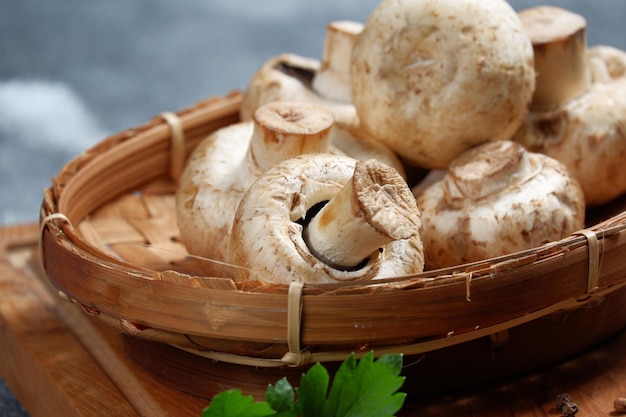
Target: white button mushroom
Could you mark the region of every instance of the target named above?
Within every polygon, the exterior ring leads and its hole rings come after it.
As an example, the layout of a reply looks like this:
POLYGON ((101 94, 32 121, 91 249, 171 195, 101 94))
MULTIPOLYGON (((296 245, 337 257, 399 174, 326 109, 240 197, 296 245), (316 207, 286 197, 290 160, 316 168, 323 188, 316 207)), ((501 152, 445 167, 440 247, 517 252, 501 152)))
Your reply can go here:
POLYGON ((489 140, 510 139, 522 122, 532 95, 535 79, 531 42, 514 10, 503 0, 385 0, 371 13, 353 49, 351 76, 353 101, 363 128, 409 162, 425 168, 445 168, 453 158, 472 145, 489 140))
POLYGON ((253 76, 245 92, 239 115, 243 121, 249 120, 256 109, 266 103, 283 100, 308 102, 325 107, 333 113, 336 122, 329 137, 335 153, 342 154, 358 159, 376 158, 397 170, 401 175, 406 176, 404 165, 397 155, 386 146, 361 129, 351 97, 350 69, 351 55, 354 43, 363 26, 361 23, 350 21, 335 21, 327 26, 326 41, 322 63, 314 59, 302 57, 294 54, 282 54, 267 61, 253 76))
POLYGON ((605 203, 626 192, 626 86, 626 53, 616 49, 604 46, 586 49, 586 23, 583 17, 563 9, 552 7, 539 7, 520 12, 520 16, 532 40, 536 52, 537 78, 537 89, 534 95, 532 107, 523 124, 513 138, 531 151, 544 153, 562 162, 579 182, 584 192, 587 206, 593 206, 605 203))
POLYGON ((570 175, 565 167, 557 161, 545 155, 527 152, 520 144, 510 141, 496 141, 479 145, 466 151, 453 160, 444 178, 430 186, 419 195, 417 203, 422 213, 423 224, 421 234, 424 243, 426 268, 433 269, 481 260, 539 246, 547 242, 559 240, 584 227, 585 208, 583 195, 579 185, 570 175))
MULTIPOLYGON (((304 103, 276 102, 260 107, 255 114, 253 122, 243 122, 220 129, 201 142, 193 152, 187 162, 177 188, 177 219, 182 241, 190 253, 221 262, 228 262, 230 233, 235 211, 242 195, 260 174, 281 161, 305 153, 329 152, 329 133, 333 123, 332 114, 324 108, 304 103)), ((217 275, 230 275, 231 269, 216 263, 213 272, 217 275)))
POLYGON ((300 156, 283 162, 263 174, 248 190, 238 206, 231 237, 231 262, 246 268, 238 270, 235 278, 240 280, 259 279, 270 282, 287 283, 293 281, 316 283, 370 279, 417 273, 423 271, 423 251, 419 233, 421 222, 416 203, 406 183, 396 171, 376 160, 357 161, 351 158, 324 154, 300 156))
POLYGON ((249 120, 256 109, 266 103, 280 100, 309 102, 327 107, 332 112, 338 125, 358 126, 358 119, 350 95, 350 60, 353 44, 362 28, 362 23, 348 21, 330 22, 327 27, 326 40, 323 59, 321 63, 317 60, 293 54, 282 54, 265 62, 252 78, 245 92, 240 111, 241 120, 249 120))

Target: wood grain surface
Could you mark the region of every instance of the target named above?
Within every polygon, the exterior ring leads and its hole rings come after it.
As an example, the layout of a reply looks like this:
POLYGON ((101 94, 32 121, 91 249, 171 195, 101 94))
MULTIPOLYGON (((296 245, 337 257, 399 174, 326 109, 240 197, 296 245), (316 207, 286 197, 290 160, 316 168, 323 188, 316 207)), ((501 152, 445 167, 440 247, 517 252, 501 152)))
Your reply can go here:
MULTIPOLYGON (((34 223, 0 228, 0 374, 32 417, 48 416, 200 416, 207 400, 183 393, 160 382, 130 359, 124 350, 121 336, 115 329, 90 316, 73 304, 62 299, 41 272, 38 255, 38 227, 34 223)), ((566 391, 579 407, 578 416, 618 416, 613 407, 613 400, 626 394, 626 334, 622 332, 615 338, 584 354, 562 363, 510 379, 440 396, 423 398, 405 405, 400 416, 556 416, 563 415, 555 406, 555 397, 566 391)))

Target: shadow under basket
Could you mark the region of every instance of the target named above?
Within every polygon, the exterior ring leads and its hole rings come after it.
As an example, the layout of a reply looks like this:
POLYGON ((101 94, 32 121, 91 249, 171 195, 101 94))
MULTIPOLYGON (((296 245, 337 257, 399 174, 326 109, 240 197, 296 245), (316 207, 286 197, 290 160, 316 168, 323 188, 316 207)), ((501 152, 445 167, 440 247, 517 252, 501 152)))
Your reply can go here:
POLYGON ((179 240, 175 211, 176 182, 186 159, 195 146, 211 132, 239 121, 240 94, 235 92, 227 96, 210 99, 178 112, 161 114, 148 124, 111 136, 65 165, 45 192, 41 212, 41 255, 48 278, 67 298, 120 330, 129 356, 163 382, 206 399, 225 389, 238 388, 261 399, 268 384, 286 376, 295 386, 309 365, 322 361, 331 371, 352 352, 404 353, 404 389, 412 398, 475 385, 531 370, 574 356, 614 336, 626 326, 626 196, 587 212, 588 227, 564 239, 537 248, 487 260, 414 275, 373 281, 319 285, 271 284, 256 281, 238 282, 212 274, 212 263, 189 255, 179 240))

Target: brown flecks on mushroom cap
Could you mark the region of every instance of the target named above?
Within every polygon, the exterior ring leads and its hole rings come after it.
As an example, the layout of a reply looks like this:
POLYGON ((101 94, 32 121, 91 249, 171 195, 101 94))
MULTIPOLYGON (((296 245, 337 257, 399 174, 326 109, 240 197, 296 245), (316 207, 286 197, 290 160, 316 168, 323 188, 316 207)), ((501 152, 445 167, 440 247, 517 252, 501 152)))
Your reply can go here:
POLYGON ((351 79, 354 104, 364 128, 410 163, 426 168, 445 168, 453 158, 469 147, 488 140, 509 139, 522 122, 534 89, 535 77, 531 42, 514 10, 503 0, 386 0, 369 17, 353 51, 351 79))
MULTIPOLYGON (((331 240, 354 248, 356 253, 371 242, 351 234, 350 230, 363 230, 364 223, 359 208, 353 209, 353 193, 347 192, 348 199, 340 197, 345 185, 351 183, 357 161, 351 158, 324 154, 313 154, 299 157, 284 161, 261 176, 248 190, 237 208, 230 245, 232 261, 245 268, 237 271, 236 279, 245 280, 251 277, 272 282, 285 282, 298 281, 312 283, 370 279, 415 273, 423 271, 423 250, 419 234, 384 245, 380 251, 369 247, 364 255, 357 255, 356 266, 342 258, 337 259, 331 254, 330 264, 319 258, 305 241, 304 227, 316 234, 315 215, 307 227, 303 222, 312 208, 327 201, 333 201, 337 196, 349 205, 339 214, 345 217, 355 216, 355 221, 343 222, 338 228, 328 227, 319 242, 328 242, 327 247, 337 247, 331 240)), ((344 255, 350 255, 353 251, 344 251, 344 255)), ((323 248, 319 251, 329 255, 323 248)))
MULTIPOLYGON (((561 163, 544 155, 524 151, 521 159, 513 151, 503 152, 504 161, 498 161, 500 149, 493 146, 497 143, 486 143, 468 151, 480 159, 479 165, 492 160, 497 169, 480 169, 485 185, 463 188, 466 184, 456 182, 471 165, 465 155, 458 157, 465 159, 464 168, 454 176, 448 175, 425 190, 418 196, 418 206, 422 213, 423 226, 420 233, 424 243, 426 267, 430 269, 451 266, 512 253, 561 239, 584 227, 585 206, 582 191, 578 183, 561 163), (490 185, 491 180, 497 184, 490 185)), ((480 181, 479 176, 472 175, 471 182, 477 185, 480 181)), ((523 149, 519 144, 503 141, 513 148, 523 149)))

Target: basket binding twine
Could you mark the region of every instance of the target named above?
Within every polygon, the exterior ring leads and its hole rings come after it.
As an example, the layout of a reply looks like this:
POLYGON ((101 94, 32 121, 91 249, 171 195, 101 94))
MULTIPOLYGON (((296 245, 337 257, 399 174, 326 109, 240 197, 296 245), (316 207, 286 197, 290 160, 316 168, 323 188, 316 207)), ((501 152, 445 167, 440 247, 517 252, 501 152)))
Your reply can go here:
MULTIPOLYGON (((230 279, 197 275, 169 268, 155 269, 131 262, 111 248, 121 244, 103 242, 84 231, 95 230, 91 223, 121 217, 133 226, 159 221, 157 216, 146 219, 124 214, 125 206, 121 203, 109 210, 110 217, 101 218, 98 211, 116 201, 142 201, 148 213, 155 210, 148 203, 169 201, 187 155, 208 133, 236 121, 241 95, 234 93, 224 98, 215 98, 176 113, 165 112, 146 125, 114 135, 66 165, 45 192, 41 211, 40 250, 42 265, 49 278, 66 298, 83 306, 86 312, 97 316, 133 336, 166 343, 196 355, 233 364, 266 367, 340 361, 355 351, 358 357, 373 349, 376 355, 387 353, 419 354, 500 333, 559 311, 574 309, 593 303, 626 286, 626 272, 622 261, 626 255, 626 210, 560 241, 510 255, 411 276, 390 278, 368 283, 343 283, 323 285, 268 285, 258 282, 234 283, 230 279), (279 347, 257 353, 256 345, 279 347)), ((132 245, 150 248, 152 241, 132 245)))

